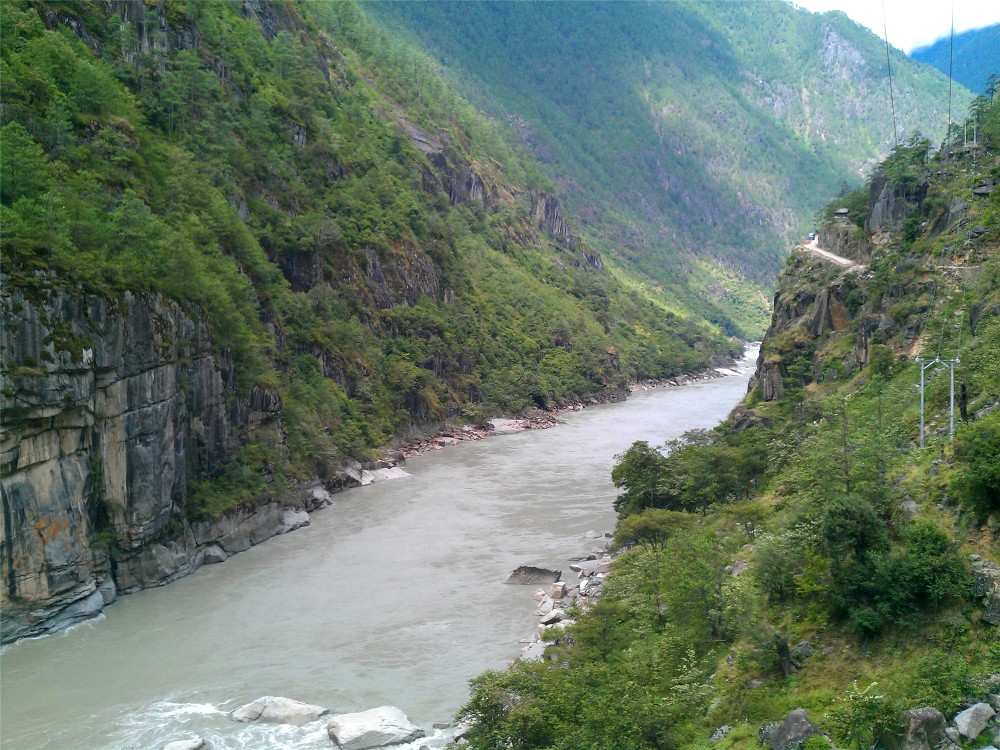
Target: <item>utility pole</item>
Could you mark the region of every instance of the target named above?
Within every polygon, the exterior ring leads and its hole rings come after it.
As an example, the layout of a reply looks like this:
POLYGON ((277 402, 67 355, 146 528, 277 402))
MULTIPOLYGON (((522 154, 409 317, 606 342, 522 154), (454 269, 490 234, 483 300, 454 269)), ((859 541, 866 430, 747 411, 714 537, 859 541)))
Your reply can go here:
POLYGON ((919 357, 915 359, 920 365, 920 431, 919 442, 920 448, 925 448, 925 371, 929 368, 939 364, 948 366, 950 371, 950 398, 949 431, 950 440, 954 440, 954 366, 960 362, 959 358, 943 360, 937 357, 930 361, 919 357))

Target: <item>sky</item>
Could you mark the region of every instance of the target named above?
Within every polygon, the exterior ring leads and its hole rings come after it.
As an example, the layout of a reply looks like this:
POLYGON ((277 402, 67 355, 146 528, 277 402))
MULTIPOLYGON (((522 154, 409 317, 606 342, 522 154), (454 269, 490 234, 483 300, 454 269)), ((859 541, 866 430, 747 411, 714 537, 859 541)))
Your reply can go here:
POLYGON ((865 0, 793 0, 794 5, 816 12, 841 10, 858 23, 869 28, 881 38, 883 34, 883 5, 885 13, 885 25, 890 45, 909 53, 916 47, 925 46, 950 33, 952 8, 954 12, 955 33, 1000 23, 1000 1, 996 0, 865 0))

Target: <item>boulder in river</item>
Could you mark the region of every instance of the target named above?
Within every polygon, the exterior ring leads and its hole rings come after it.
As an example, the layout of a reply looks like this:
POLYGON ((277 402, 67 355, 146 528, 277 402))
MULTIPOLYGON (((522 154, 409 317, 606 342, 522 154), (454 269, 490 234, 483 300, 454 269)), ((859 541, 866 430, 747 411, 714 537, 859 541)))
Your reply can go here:
POLYGON ((529 584, 552 583, 560 580, 562 571, 556 571, 538 567, 530 566, 521 566, 509 574, 504 583, 509 584, 529 584))
POLYGON ((273 696, 264 696, 231 712, 228 716, 234 721, 246 723, 259 721, 273 723, 301 725, 315 720, 329 713, 329 709, 320 706, 304 703, 288 698, 273 696))
POLYGON ((309 515, 306 511, 296 508, 288 507, 283 509, 282 516, 282 533, 286 533, 310 525, 310 519, 309 515))
POLYGON ((367 711, 336 715, 329 720, 327 729, 331 740, 342 750, 365 750, 410 742, 425 735, 424 730, 410 722, 404 712, 394 706, 382 706, 367 711))

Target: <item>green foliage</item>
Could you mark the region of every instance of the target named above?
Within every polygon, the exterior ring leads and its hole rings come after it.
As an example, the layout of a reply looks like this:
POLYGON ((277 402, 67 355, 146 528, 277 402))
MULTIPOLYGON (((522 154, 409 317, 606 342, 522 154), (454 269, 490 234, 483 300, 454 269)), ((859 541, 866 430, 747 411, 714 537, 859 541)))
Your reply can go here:
POLYGON ((959 711, 967 695, 974 694, 976 687, 973 670, 964 659, 956 658, 954 654, 940 650, 934 650, 915 660, 912 672, 903 686, 902 691, 914 705, 928 705, 937 707, 947 716, 959 711))
POLYGON ((704 430, 693 430, 666 445, 669 453, 665 456, 642 441, 635 443, 629 450, 617 457, 618 461, 612 473, 612 479, 617 487, 626 488, 614 503, 621 519, 647 508, 664 508, 677 511, 706 513, 712 505, 747 499, 766 470, 767 446, 758 436, 748 439, 737 433, 726 434, 704 430))
MULTIPOLYGON (((12 287, 36 285, 41 270, 83 291, 115 297, 125 290, 153 290, 180 302, 192 317, 204 318, 216 346, 231 358, 240 397, 257 385, 279 388, 289 446, 278 462, 296 476, 324 471, 347 455, 363 458, 408 426, 465 415, 476 417, 553 405, 642 376, 661 377, 707 366, 713 353, 733 355, 739 347, 697 320, 672 314, 585 260, 594 250, 584 241, 551 244, 532 219, 529 190, 553 190, 536 162, 441 80, 429 58, 390 40, 352 2, 275 5, 274 34, 265 35, 257 17, 227 3, 146 5, 146 28, 158 28, 156 43, 143 43, 144 30, 113 6, 2 0, 4 107, 0 116, 0 219, 6 272, 12 287), (448 186, 473 170, 484 184, 483 200, 454 200, 448 186), (441 141, 442 164, 415 147, 411 127, 418 125, 441 141)), ((216 479, 195 493, 202 498, 231 486, 235 502, 249 494, 242 479, 216 479)))
POLYGON ((953 481, 953 490, 962 502, 981 518, 1000 511, 1000 416, 994 414, 981 421, 966 428, 959 433, 961 441, 957 450, 960 460, 957 472, 953 481))
POLYGON ((673 536, 683 532, 691 526, 692 520, 689 514, 654 508, 648 508, 639 513, 628 515, 622 518, 615 531, 615 544, 619 547, 629 547, 640 545, 654 551, 662 551, 673 536))
POLYGON ((616 487, 626 490, 615 500, 615 509, 622 517, 641 512, 646 509, 657 507, 660 502, 659 484, 666 467, 666 458, 644 441, 637 441, 624 453, 616 457, 617 462, 612 472, 612 480, 616 487))
POLYGON ((830 710, 829 719, 835 740, 858 750, 868 750, 884 737, 893 734, 902 728, 901 707, 885 694, 878 691, 876 683, 872 683, 860 691, 856 682, 839 703, 830 710))

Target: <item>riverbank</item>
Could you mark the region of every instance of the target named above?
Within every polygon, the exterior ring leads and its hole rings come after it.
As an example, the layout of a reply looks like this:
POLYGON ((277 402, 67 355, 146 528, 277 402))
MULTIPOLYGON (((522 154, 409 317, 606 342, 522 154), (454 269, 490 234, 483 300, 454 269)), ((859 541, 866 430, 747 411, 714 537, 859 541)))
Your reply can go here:
POLYGON ((660 388, 683 387, 720 378, 745 375, 746 367, 739 366, 742 361, 747 367, 756 360, 760 342, 746 342, 744 356, 739 360, 720 360, 711 367, 692 373, 686 373, 666 378, 648 378, 629 384, 628 388, 610 388, 578 398, 568 400, 548 409, 532 409, 519 417, 501 417, 490 419, 477 425, 443 425, 427 433, 410 438, 397 448, 387 450, 385 461, 394 466, 403 463, 406 459, 421 455, 430 450, 439 450, 462 442, 479 440, 492 436, 513 434, 527 430, 548 429, 560 424, 559 415, 579 411, 589 406, 608 403, 618 403, 627 399, 630 393, 642 392, 660 388))

